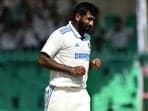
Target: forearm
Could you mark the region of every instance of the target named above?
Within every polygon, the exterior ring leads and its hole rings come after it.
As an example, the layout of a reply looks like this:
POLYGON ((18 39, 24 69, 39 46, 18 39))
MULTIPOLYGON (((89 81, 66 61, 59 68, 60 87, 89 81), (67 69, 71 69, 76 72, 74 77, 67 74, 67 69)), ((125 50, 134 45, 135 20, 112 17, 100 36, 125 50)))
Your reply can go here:
POLYGON ((65 64, 60 64, 55 61, 51 58, 45 54, 43 53, 42 52, 39 58, 39 64, 49 69, 53 70, 67 73, 71 73, 72 69, 72 67, 68 66, 63 65, 65 64))

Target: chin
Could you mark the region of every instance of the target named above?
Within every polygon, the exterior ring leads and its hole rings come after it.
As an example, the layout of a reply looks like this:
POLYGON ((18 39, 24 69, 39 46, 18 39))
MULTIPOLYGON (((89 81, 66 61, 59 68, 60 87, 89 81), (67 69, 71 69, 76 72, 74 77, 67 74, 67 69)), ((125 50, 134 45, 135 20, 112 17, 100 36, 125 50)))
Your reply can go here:
POLYGON ((89 29, 88 31, 88 29, 84 31, 87 33, 92 33, 93 31, 89 29))

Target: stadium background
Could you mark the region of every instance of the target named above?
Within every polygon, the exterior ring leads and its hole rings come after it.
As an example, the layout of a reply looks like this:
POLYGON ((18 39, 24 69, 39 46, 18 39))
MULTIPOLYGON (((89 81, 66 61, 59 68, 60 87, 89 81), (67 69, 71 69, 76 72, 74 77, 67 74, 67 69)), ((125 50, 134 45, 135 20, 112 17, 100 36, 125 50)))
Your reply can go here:
MULTIPOLYGON (((66 23, 67 18, 68 18, 73 6, 77 3, 81 1, 90 1, 88 0, 20 0, 1 0, 0 3, 0 111, 43 111, 44 89, 48 83, 49 77, 48 70, 40 67, 37 63, 38 58, 40 49, 50 33, 55 29, 60 26, 66 23)), ((148 97, 147 93, 142 92, 148 92, 148 57, 147 52, 141 53, 139 55, 138 48, 138 40, 136 25, 137 27, 136 15, 137 5, 135 0, 90 0, 94 3, 99 7, 101 12, 100 21, 96 26, 96 33, 92 33, 92 57, 99 57, 103 60, 103 65, 101 69, 89 72, 88 89, 92 99, 91 105, 92 103, 91 111, 148 111, 148 97), (110 42, 103 39, 101 37, 102 32, 109 30, 113 28, 114 20, 116 16, 120 16, 124 21, 124 26, 131 28, 133 30, 133 34, 128 39, 127 49, 122 52, 117 52, 111 47, 110 42)), ((148 42, 145 41, 146 45, 148 42)))

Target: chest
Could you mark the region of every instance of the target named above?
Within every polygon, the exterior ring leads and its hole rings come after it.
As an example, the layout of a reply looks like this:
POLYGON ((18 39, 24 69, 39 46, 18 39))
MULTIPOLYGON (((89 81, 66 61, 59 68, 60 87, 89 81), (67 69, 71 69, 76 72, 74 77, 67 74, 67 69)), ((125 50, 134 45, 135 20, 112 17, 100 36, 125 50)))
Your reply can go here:
POLYGON ((63 49, 66 51, 73 53, 75 52, 76 54, 76 52, 81 53, 90 53, 90 41, 88 40, 82 40, 79 38, 70 38, 66 40, 65 40, 63 45, 63 49))

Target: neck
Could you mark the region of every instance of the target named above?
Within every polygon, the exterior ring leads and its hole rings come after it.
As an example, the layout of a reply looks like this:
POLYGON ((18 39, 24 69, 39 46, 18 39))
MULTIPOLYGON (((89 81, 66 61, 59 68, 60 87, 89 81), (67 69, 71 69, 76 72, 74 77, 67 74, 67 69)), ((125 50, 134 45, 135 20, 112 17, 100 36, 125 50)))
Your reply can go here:
POLYGON ((83 32, 80 28, 79 30, 78 23, 74 22, 72 22, 72 23, 75 28, 79 33, 82 37, 84 34, 84 30, 83 32))

